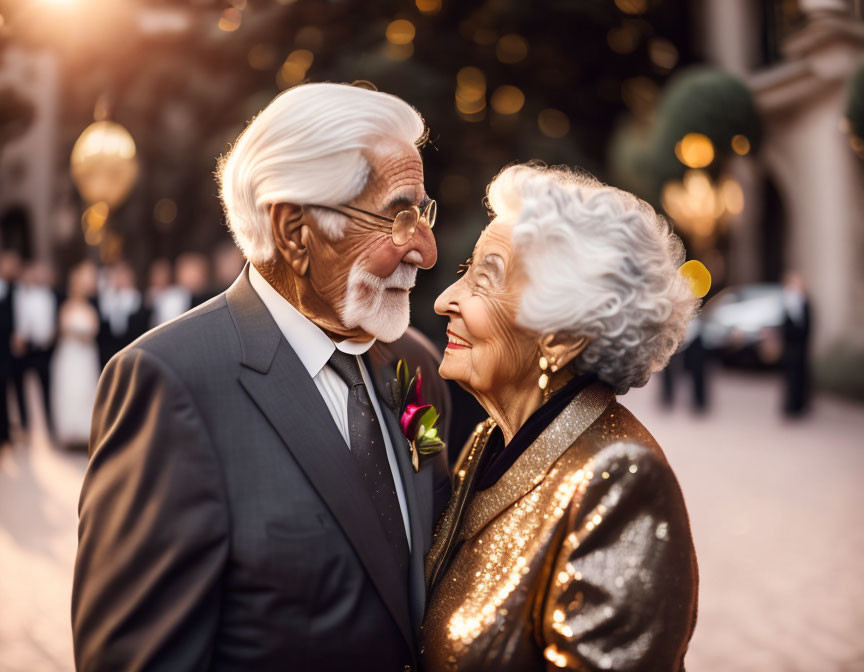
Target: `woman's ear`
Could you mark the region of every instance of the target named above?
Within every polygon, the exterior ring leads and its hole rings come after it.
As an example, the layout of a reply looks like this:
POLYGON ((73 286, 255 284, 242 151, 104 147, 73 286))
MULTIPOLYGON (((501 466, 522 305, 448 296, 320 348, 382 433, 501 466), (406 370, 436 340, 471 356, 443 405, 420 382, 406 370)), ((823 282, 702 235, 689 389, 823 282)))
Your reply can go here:
POLYGON ((582 336, 575 339, 560 333, 551 333, 541 337, 539 346, 541 354, 548 361, 551 372, 555 372, 565 367, 573 360, 582 353, 589 343, 589 338, 582 336))
POLYGON ((308 271, 309 262, 308 243, 310 232, 308 225, 304 223, 304 214, 302 206, 289 203, 278 203, 271 206, 270 212, 271 226, 274 243, 280 254, 297 276, 304 276, 308 271))

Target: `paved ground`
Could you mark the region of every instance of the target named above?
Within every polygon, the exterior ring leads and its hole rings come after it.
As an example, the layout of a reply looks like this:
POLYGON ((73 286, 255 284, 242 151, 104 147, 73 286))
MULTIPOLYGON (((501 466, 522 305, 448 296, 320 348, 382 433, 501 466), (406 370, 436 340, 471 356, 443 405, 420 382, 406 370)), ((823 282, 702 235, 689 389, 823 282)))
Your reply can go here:
POLYGON ((688 505, 700 569, 700 606, 698 623, 686 664, 690 672, 773 671, 823 672, 864 670, 864 487, 864 406, 817 397, 813 415, 804 421, 788 422, 778 417, 779 390, 770 379, 726 376, 715 384, 711 416, 696 418, 682 409, 668 416, 656 408, 657 390, 649 388, 632 392, 622 401, 648 426, 665 450, 681 484, 688 505))
MULTIPOLYGON (((864 669, 864 487, 864 407, 820 397, 809 420, 789 424, 778 418, 778 391, 769 379, 725 375, 715 383, 715 404, 709 417, 694 417, 683 408, 667 415, 655 406, 656 388, 634 391, 623 400, 657 436, 678 475, 690 510, 701 573, 700 621, 688 657, 688 672, 850 672, 864 669)), ((76 540, 76 501, 85 459, 53 450, 38 430, 29 446, 21 445, 0 454, 0 672, 48 672, 72 670, 69 619, 70 576, 76 540)))

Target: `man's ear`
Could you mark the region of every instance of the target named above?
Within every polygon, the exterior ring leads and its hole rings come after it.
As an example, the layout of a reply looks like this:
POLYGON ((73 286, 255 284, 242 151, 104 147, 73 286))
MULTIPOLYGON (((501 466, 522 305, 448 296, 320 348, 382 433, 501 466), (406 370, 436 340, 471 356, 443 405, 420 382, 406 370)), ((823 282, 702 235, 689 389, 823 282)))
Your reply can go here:
POLYGON ((539 346, 541 354, 546 358, 549 363, 551 371, 555 372, 563 368, 584 351, 590 340, 585 336, 575 338, 559 333, 550 333, 541 337, 539 346))
POLYGON ((289 203, 278 203, 271 206, 270 212, 271 226, 274 243, 281 256, 290 266, 296 275, 302 276, 307 273, 309 264, 308 245, 308 240, 310 233, 309 227, 304 222, 304 214, 302 206, 289 203))

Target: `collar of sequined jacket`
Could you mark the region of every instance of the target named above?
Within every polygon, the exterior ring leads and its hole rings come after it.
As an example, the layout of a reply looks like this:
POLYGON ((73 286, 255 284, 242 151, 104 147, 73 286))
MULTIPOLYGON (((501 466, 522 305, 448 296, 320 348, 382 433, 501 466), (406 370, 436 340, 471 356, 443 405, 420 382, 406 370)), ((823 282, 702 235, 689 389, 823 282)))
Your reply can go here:
POLYGON ((453 496, 435 532, 435 539, 426 559, 427 589, 432 589, 462 542, 474 536, 500 513, 540 483, 557 460, 603 413, 616 398, 610 387, 602 382, 596 382, 583 389, 522 454, 494 485, 483 491, 476 491, 477 469, 490 435, 496 426, 491 418, 478 425, 456 464, 456 476, 453 496))

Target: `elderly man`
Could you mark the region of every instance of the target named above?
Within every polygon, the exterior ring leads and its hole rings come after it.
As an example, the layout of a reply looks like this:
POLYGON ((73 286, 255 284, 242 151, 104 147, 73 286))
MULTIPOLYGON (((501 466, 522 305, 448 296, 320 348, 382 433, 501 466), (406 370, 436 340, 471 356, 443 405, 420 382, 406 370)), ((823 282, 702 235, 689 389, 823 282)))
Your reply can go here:
POLYGON ((433 523, 450 493, 443 452, 415 465, 394 408, 396 358, 423 369, 426 398, 445 414, 449 401, 437 374, 437 356, 409 325, 409 295, 417 270, 435 264, 434 203, 426 196, 417 144, 424 138, 424 122, 413 108, 394 96, 354 86, 310 83, 281 94, 247 127, 220 166, 221 193, 231 231, 249 263, 231 289, 143 337, 112 359, 101 379, 94 413, 90 462, 81 495, 79 541, 72 604, 76 662, 79 670, 415 670, 417 633, 424 609, 423 557, 430 544, 433 523))

